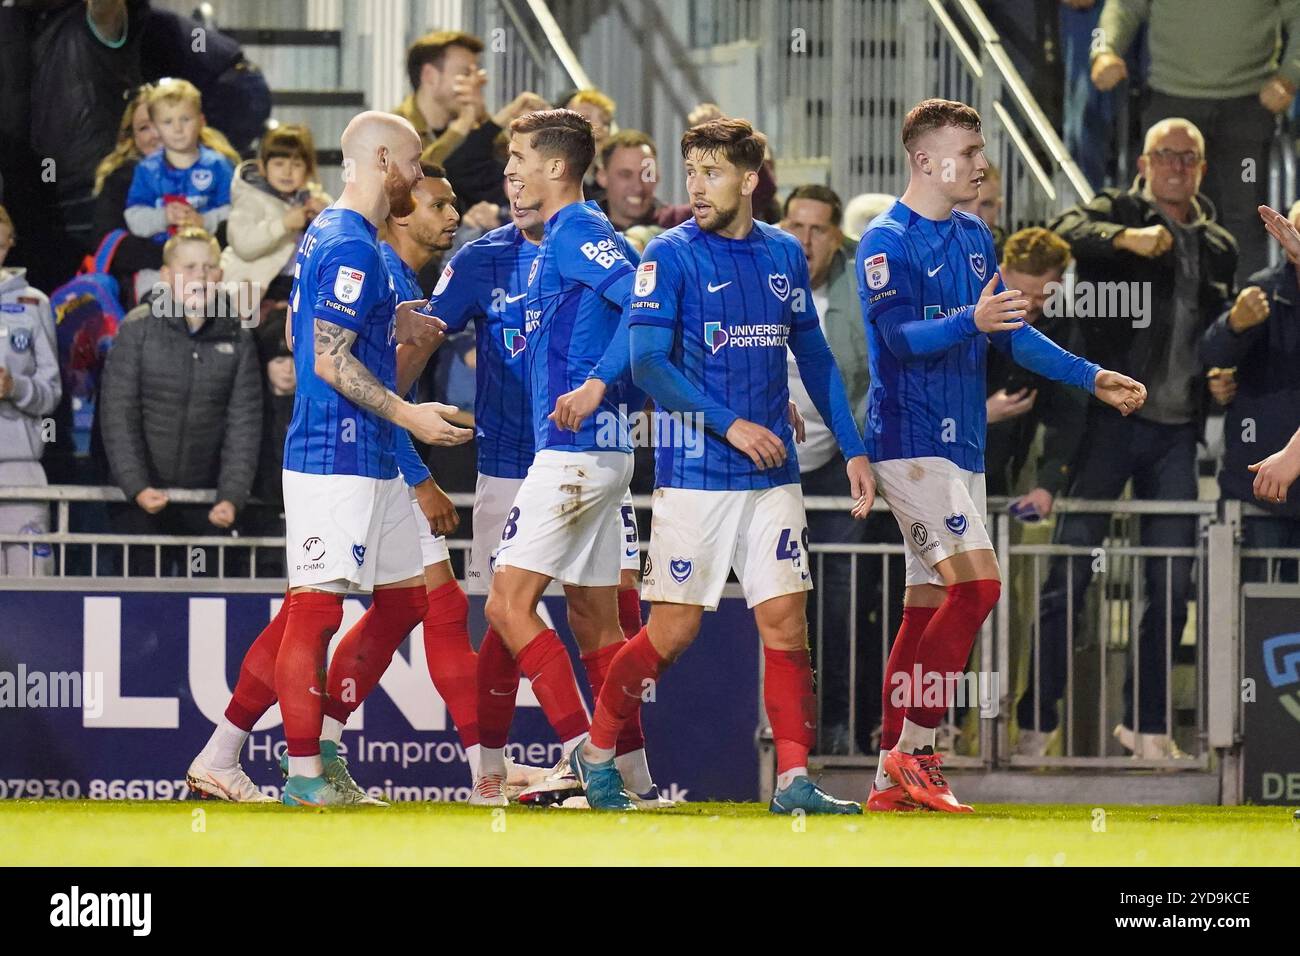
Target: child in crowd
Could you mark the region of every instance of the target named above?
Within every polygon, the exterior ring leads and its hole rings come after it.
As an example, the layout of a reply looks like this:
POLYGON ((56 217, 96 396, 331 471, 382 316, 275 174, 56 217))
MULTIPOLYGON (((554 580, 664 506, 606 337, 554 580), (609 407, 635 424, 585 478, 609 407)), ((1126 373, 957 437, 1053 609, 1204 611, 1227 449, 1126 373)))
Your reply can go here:
POLYGON ((145 97, 148 113, 161 141, 162 149, 142 159, 136 167, 128 193, 125 220, 131 233, 162 243, 182 228, 195 226, 214 234, 230 213, 230 189, 234 166, 225 156, 201 142, 205 124, 199 91, 188 80, 170 79, 157 84, 145 97))
MULTIPOLYGON (((4 262, 15 241, 13 223, 6 210, 0 206, 0 485, 24 487, 43 486, 48 482, 40 461, 53 420, 45 418, 55 411, 61 393, 55 326, 48 298, 28 283, 25 268, 4 268, 4 262)), ((0 576, 50 575, 53 565, 52 546, 45 543, 30 545, 15 542, 0 545, 0 576)), ((0 503, 0 535, 45 534, 48 530, 49 507, 45 502, 16 501, 0 503)))
POLYGON ((227 282, 250 284, 251 295, 240 295, 241 306, 257 309, 261 304, 287 300, 292 283, 296 249, 308 224, 333 201, 317 182, 315 147, 309 128, 299 125, 282 125, 264 135, 258 159, 240 164, 231 186, 232 208, 227 225, 228 245, 222 255, 221 266, 227 282))

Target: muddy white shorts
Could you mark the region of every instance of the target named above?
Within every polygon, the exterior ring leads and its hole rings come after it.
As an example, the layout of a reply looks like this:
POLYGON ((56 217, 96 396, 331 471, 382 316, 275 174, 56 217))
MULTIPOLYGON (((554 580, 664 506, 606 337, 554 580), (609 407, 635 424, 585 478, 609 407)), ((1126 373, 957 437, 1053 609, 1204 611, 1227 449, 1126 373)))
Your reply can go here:
POLYGON ((942 576, 933 570, 938 563, 959 553, 976 550, 993 550, 986 524, 985 474, 967 471, 940 457, 907 458, 872 463, 879 493, 888 504, 898 523, 906 549, 906 585, 943 584, 942 576))
POLYGON ((617 451, 591 451, 571 452, 544 450, 537 453, 502 524, 493 562, 494 571, 507 566, 538 572, 564 584, 589 587, 617 585, 628 548, 622 510, 633 469, 632 455, 617 451))

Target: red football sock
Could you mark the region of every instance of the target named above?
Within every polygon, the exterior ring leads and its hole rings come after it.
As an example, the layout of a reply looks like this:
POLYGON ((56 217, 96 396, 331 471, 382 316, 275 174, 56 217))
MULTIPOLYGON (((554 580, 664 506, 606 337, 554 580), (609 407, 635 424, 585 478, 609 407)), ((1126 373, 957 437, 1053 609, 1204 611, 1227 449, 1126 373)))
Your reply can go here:
MULTIPOLYGON (((919 663, 923 680, 928 680, 931 674, 943 675, 946 699, 947 675, 964 673, 976 636, 998 599, 1002 587, 997 580, 975 580, 948 586, 945 599, 925 628, 917 647, 913 669, 919 663)), ((933 728, 941 724, 947 706, 927 707, 908 705, 905 714, 906 718, 919 726, 933 728)))
POLYGON ((448 708, 464 747, 468 748, 479 742, 477 715, 477 657, 470 643, 468 629, 469 601, 457 582, 453 580, 428 593, 428 608, 425 614, 423 633, 427 666, 434 685, 448 708))
POLYGON ((882 725, 881 748, 887 750, 895 746, 901 733, 906 701, 910 699, 913 667, 919 642, 926 627, 938 609, 938 607, 904 606, 901 623, 889 655, 882 694, 882 725), (894 702, 894 696, 900 686, 909 693, 902 705, 894 702), (906 674, 906 683, 901 684, 894 678, 895 674, 906 674))
MULTIPOLYGON (((624 640, 616 644, 609 645, 581 658, 585 667, 591 689, 593 702, 597 701, 608 671, 615 656, 628 641, 624 640)), ((615 749, 618 756, 645 747, 639 706, 627 718, 620 731, 615 749)), ((635 592, 625 591, 620 593, 620 604, 623 594, 635 592)))
POLYGON ((646 686, 645 681, 655 681, 666 665, 650 641, 644 626, 635 637, 621 645, 609 665, 592 723, 591 740, 594 747, 622 753, 638 748, 620 749, 626 727, 635 716, 639 724, 641 696, 646 686))
POLYGON ((322 716, 323 688, 326 683, 325 660, 327 645, 342 621, 342 596, 323 592, 301 592, 290 595, 285 631, 275 662, 275 689, 280 704, 288 753, 296 758, 318 755, 322 716))
POLYGON ((806 648, 798 651, 781 651, 764 647, 764 704, 771 725, 776 750, 778 775, 794 768, 807 766, 808 755, 816 740, 816 700, 809 652, 806 648))
POLYGON ((632 640, 642 628, 641 602, 638 587, 632 587, 620 590, 617 593, 619 624, 626 640, 632 640))
POLYGON ((540 632, 521 650, 516 659, 523 674, 527 675, 545 715, 561 741, 569 740, 586 732, 589 727, 589 719, 581 697, 567 651, 554 630, 547 629, 540 632))
POLYGON ((330 664, 328 678, 328 696, 323 705, 324 713, 343 723, 368 695, 379 681, 395 653, 415 625, 421 621, 427 609, 426 587, 420 585, 401 588, 376 589, 373 593, 371 606, 339 643, 330 664))
POLYGON ((246 653, 241 664, 240 674, 224 716, 237 727, 246 732, 251 732, 255 724, 276 701, 275 682, 276 659, 284 635, 289 613, 289 596, 287 592, 278 612, 257 637, 246 653))
POLYGON ((482 747, 496 749, 505 748, 514 712, 520 676, 519 666, 496 631, 489 627, 478 650, 476 678, 478 735, 482 747))

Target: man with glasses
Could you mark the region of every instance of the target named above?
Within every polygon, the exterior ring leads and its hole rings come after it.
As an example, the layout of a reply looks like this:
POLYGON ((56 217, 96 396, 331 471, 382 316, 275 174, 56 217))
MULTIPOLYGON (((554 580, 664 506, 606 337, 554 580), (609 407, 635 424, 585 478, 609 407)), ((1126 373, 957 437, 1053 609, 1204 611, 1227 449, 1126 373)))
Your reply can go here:
MULTIPOLYGON (((1090 360, 1143 381, 1149 390, 1145 405, 1130 418, 1092 402, 1068 498, 1117 500, 1131 479, 1133 498, 1141 500, 1186 500, 1198 497, 1196 458, 1209 397, 1197 348, 1201 336, 1231 302, 1238 247, 1198 190, 1206 170, 1203 134, 1189 120, 1173 117, 1148 129, 1134 185, 1128 191, 1104 190, 1089 203, 1067 210, 1049 226, 1071 245, 1078 276, 1056 307, 1070 309, 1085 338, 1083 353, 1090 360)), ((1185 626, 1192 583, 1190 558, 1150 558, 1143 561, 1145 606, 1139 627, 1137 684, 1131 661, 1124 689, 1124 717, 1114 734, 1123 746, 1142 758, 1181 756, 1166 720, 1167 659, 1166 628, 1175 649, 1185 626)), ((1041 597, 1039 659, 1017 713, 1021 730, 1033 732, 1033 752, 1045 753, 1059 724, 1057 705, 1066 687, 1071 582, 1075 635, 1080 634, 1087 587, 1102 571, 1088 556, 1054 559, 1041 597)), ((1177 515, 1142 516, 1140 544, 1165 549, 1195 545, 1196 519, 1177 515)), ((1103 543, 1110 515, 1073 513, 1060 516, 1055 535, 1056 543, 1095 548, 1103 543)))

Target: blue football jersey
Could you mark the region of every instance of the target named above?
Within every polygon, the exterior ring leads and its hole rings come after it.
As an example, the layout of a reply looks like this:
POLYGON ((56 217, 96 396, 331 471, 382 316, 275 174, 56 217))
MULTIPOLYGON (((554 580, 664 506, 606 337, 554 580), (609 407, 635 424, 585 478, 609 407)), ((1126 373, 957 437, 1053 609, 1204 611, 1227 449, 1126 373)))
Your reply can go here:
MULTIPOLYGON (((669 487, 715 490, 749 490, 799 482, 799 470, 788 413, 787 349, 790 338, 820 329, 809 283, 806 259, 798 241, 778 228, 759 221, 744 239, 731 239, 701 229, 692 219, 659 235, 648 244, 638 270, 631 307, 631 323, 674 328, 676 335, 670 359, 692 384, 740 416, 768 428, 785 442, 788 457, 781 467, 762 470, 719 435, 706 430, 702 440, 661 442, 656 454, 656 485, 669 487)), ((665 425, 661 422, 657 431, 664 438, 665 425)))
POLYGON ((525 331, 527 304, 527 277, 539 249, 512 223, 493 230, 462 247, 444 268, 430 297, 427 311, 446 322, 449 332, 461 332, 473 321, 476 341, 475 387, 475 422, 478 470, 481 474, 505 478, 524 478, 534 455, 534 422, 525 355, 531 344, 525 331))
POLYGON ((972 310, 985 286, 998 268, 991 233, 979 218, 956 210, 947 221, 929 220, 898 201, 871 223, 859 242, 856 259, 871 371, 865 441, 872 461, 933 456, 945 458, 967 471, 982 472, 986 425, 986 356, 990 336, 972 333, 942 352, 921 357, 903 356, 889 344, 893 327, 902 322, 943 319, 965 309, 972 310))
POLYGON ((631 451, 625 413, 630 393, 630 373, 608 388, 602 404, 576 433, 557 429, 548 418, 560 396, 584 384, 619 331, 636 269, 625 254, 622 240, 594 201, 568 204, 548 221, 544 238, 527 278, 526 359, 530 382, 536 448, 571 451, 602 450, 631 451))
POLYGON ((392 280, 380 250, 375 226, 354 210, 330 207, 317 216, 307 229, 296 253, 295 275, 290 302, 297 379, 294 411, 285 442, 284 468, 311 474, 346 474, 385 479, 398 475, 395 456, 396 426, 355 404, 315 374, 314 325, 317 318, 357 333, 351 352, 386 388, 396 389, 396 299, 392 280))
MULTIPOLYGON (((416 272, 403 261, 393 246, 384 240, 380 245, 381 253, 393 284, 395 302, 411 301, 423 298, 416 272)), ((416 449, 409 432, 398 432, 396 439, 396 453, 398 468, 407 484, 414 486, 431 477, 429 470, 416 449)), ((405 397, 408 402, 416 402, 418 398, 418 386, 414 383, 405 397)))
MULTIPOLYGON (((206 146, 200 146, 198 160, 186 169, 173 168, 167 161, 163 149, 140 160, 135 169, 126 202, 127 206, 164 207, 166 196, 184 196, 189 205, 202 214, 231 204, 230 190, 234 172, 233 166, 225 156, 206 146)), ((155 241, 165 241, 169 233, 165 230, 154 236, 155 241)))

